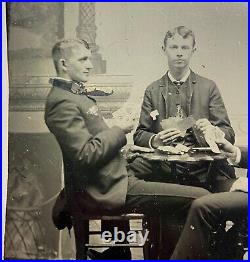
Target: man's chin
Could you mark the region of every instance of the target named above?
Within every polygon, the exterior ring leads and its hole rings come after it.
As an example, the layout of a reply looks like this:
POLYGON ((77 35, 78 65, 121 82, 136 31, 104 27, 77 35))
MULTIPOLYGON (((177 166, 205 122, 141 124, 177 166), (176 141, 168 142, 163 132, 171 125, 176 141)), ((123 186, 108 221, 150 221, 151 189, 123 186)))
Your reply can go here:
POLYGON ((176 69, 182 69, 186 68, 187 65, 184 63, 175 63, 174 66, 176 69))
POLYGON ((178 66, 174 66, 175 69, 180 70, 184 69, 186 67, 182 65, 183 66, 179 65, 178 66))
POLYGON ((84 83, 88 82, 88 78, 80 78, 76 80, 76 79, 73 81, 84 83))

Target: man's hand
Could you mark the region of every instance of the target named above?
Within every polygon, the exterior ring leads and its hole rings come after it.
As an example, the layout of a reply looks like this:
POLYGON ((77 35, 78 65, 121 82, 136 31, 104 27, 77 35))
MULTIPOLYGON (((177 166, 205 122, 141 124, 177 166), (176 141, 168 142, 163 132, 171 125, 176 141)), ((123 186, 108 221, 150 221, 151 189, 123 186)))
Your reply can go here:
POLYGON ((248 193, 248 178, 244 177, 239 177, 233 184, 230 190, 230 192, 236 191, 240 191, 248 193))
POLYGON ((121 123, 119 123, 119 126, 124 132, 126 134, 130 133, 134 128, 135 126, 135 122, 131 121, 127 121, 129 120, 125 121, 121 121, 121 123))
POLYGON ((175 128, 168 128, 158 133, 152 140, 151 144, 153 148, 156 148, 162 145, 167 144, 174 141, 177 138, 181 136, 182 132, 179 130, 175 128))
POLYGON ((237 147, 233 145, 228 141, 224 138, 218 138, 214 141, 217 143, 223 154, 226 154, 224 155, 228 157, 226 158, 230 158, 230 160, 234 163, 236 161, 237 153, 237 147))
POLYGON ((204 119, 201 119, 197 120, 195 124, 197 128, 198 129, 205 135, 207 131, 211 128, 213 128, 213 126, 208 119, 202 118, 204 119))

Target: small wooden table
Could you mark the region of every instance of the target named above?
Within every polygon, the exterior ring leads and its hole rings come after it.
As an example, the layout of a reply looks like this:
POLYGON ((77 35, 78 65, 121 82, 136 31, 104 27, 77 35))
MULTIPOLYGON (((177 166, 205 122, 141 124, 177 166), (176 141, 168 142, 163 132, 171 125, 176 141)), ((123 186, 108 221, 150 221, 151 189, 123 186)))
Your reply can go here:
POLYGON ((211 163, 209 170, 207 175, 209 176, 209 172, 212 166, 212 164, 218 161, 225 160, 226 158, 227 157, 223 154, 216 154, 210 151, 193 151, 191 150, 187 153, 186 153, 179 155, 168 154, 160 152, 157 150, 151 153, 133 152, 129 151, 128 149, 126 156, 127 160, 131 160, 137 157, 142 157, 142 158, 151 162, 167 162, 170 164, 173 175, 178 179, 177 175, 176 164, 179 163, 194 163, 207 162, 211 163))

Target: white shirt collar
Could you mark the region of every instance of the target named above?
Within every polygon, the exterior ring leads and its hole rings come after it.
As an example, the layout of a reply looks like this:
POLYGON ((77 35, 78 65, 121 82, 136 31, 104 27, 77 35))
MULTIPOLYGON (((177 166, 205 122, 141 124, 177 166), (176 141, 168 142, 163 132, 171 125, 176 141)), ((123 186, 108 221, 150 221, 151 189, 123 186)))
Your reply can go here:
POLYGON ((189 68, 187 72, 182 78, 183 79, 177 80, 171 75, 170 71, 168 71, 168 77, 170 78, 171 82, 183 82, 184 83, 188 78, 191 72, 189 68))

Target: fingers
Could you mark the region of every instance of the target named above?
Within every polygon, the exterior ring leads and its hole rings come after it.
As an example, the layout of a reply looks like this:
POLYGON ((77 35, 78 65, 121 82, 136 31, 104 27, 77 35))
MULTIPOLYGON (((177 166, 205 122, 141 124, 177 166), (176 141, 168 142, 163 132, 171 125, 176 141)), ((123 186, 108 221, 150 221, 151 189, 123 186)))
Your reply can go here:
POLYGON ((180 135, 181 133, 181 131, 175 128, 169 128, 165 130, 164 130, 159 133, 160 139, 163 140, 169 138, 178 134, 180 135))
POLYGON ((208 132, 209 130, 210 128, 211 130, 212 125, 206 125, 208 126, 204 126, 200 128, 199 128, 202 133, 204 134, 208 132))
POLYGON ((204 118, 197 120, 196 123, 197 126, 202 126, 210 124, 211 126, 211 124, 208 119, 204 118))
POLYGON ((136 126, 134 124, 130 124, 128 127, 128 128, 131 132, 134 128, 136 126))
MULTIPOLYGON (((224 152, 228 153, 232 153, 236 154, 237 150, 237 148, 224 138, 224 139, 219 140, 219 148, 220 147, 224 152)), ((218 140, 216 140, 216 142, 217 144, 218 142, 217 142, 218 140)))
POLYGON ((176 128, 169 128, 167 129, 166 129, 158 133, 158 134, 160 137, 168 134, 172 132, 173 132, 177 131, 182 132, 176 128))
POLYGON ((223 150, 220 151, 229 159, 231 159, 232 162, 235 162, 236 158, 237 157, 236 152, 230 152, 223 150))
POLYGON ((158 133, 157 137, 164 143, 167 143, 172 141, 181 136, 181 131, 175 128, 171 128, 164 130, 158 133))
POLYGON ((223 148, 224 147, 227 145, 228 145, 229 142, 223 137, 217 138, 219 137, 215 137, 215 141, 218 145, 219 143, 219 146, 223 148))
POLYGON ((198 121, 197 119, 195 126, 196 124, 197 129, 199 129, 203 134, 204 136, 208 131, 209 133, 210 129, 214 127, 207 119, 199 119, 198 121))
POLYGON ((121 122, 119 125, 123 130, 125 133, 126 134, 130 133, 135 127, 135 124, 133 123, 130 122, 132 121, 129 121, 125 122, 121 122))
POLYGON ((176 138, 180 137, 180 134, 177 134, 172 136, 169 138, 161 140, 164 142, 162 143, 167 143, 171 141, 174 141, 176 138))
POLYGON ((221 146, 222 146, 226 145, 227 141, 225 138, 221 138, 215 137, 215 142, 221 146))
POLYGON ((180 137, 181 131, 177 130, 174 130, 172 131, 161 135, 160 138, 162 140, 170 139, 176 136, 178 137, 179 135, 180 137))
POLYGON ((196 121, 196 127, 199 129, 203 132, 207 130, 207 128, 211 127, 212 125, 209 121, 208 119, 200 119, 196 121))
POLYGON ((134 126, 130 126, 126 128, 125 129, 125 133, 127 134, 131 132, 134 128, 134 126))
POLYGON ((221 152, 222 153, 229 158, 233 157, 233 153, 228 152, 222 149, 221 152))

